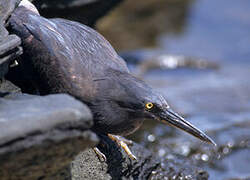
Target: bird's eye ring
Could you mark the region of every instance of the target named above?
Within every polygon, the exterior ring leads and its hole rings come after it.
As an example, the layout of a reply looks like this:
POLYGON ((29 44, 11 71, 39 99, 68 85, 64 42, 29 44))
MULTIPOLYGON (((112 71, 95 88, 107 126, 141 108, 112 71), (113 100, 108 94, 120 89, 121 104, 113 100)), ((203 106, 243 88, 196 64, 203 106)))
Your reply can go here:
POLYGON ((150 102, 146 104, 146 107, 148 110, 153 108, 154 104, 153 106, 153 103, 150 102))

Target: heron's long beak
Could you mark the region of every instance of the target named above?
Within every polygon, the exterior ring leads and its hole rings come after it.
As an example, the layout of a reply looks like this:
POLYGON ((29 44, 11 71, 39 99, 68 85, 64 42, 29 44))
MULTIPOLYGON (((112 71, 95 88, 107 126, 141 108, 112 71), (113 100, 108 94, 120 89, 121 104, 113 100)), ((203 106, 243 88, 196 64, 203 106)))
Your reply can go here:
POLYGON ((187 121, 179 115, 177 114, 169 108, 165 109, 167 110, 161 112, 161 114, 159 114, 160 121, 167 124, 181 129, 204 141, 212 144, 216 146, 216 144, 213 140, 200 130, 187 121))

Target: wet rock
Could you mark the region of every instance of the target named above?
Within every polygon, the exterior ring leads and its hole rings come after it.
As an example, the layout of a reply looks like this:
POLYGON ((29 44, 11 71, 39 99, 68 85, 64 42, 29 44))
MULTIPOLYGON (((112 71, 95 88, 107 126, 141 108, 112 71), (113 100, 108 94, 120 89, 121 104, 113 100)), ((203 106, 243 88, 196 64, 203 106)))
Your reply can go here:
POLYGON ((105 15, 113 8, 123 0, 104 0, 106 1, 98 0, 75 0, 71 1, 59 0, 52 1, 46 0, 34 0, 33 3, 38 9, 41 15, 44 16, 48 18, 55 17, 59 17, 77 21, 87 25, 92 26, 95 24, 98 19, 105 15))
MULTIPOLYGON (((3 21, 0 21, 0 42, 1 42, 8 36, 8 32, 4 26, 3 21)), ((0 53, 3 54, 1 53, 5 50, 1 48, 1 49, 0 53)))
POLYGON ((66 179, 70 177, 69 169, 68 166, 75 155, 76 155, 83 149, 95 146, 98 141, 96 135, 88 130, 92 124, 92 117, 88 108, 80 102, 76 100, 68 95, 63 94, 43 96, 43 97, 24 94, 9 94, 0 99, 0 167, 1 165, 0 173, 1 179, 37 179, 41 178, 46 179, 50 178, 55 179, 66 179))
POLYGON ((17 6, 21 0, 1 0, 0 3, 0 21, 4 24, 8 18, 17 6))
POLYGON ((97 26, 99 30, 104 36, 118 51, 122 51, 133 50, 140 48, 150 48, 155 47, 160 45, 161 36, 163 36, 166 34, 176 35, 180 33, 185 32, 185 25, 189 22, 187 17, 189 13, 190 7, 194 1, 186 0, 181 0, 180 3, 174 3, 170 0, 152 0, 142 1, 126 0, 119 6, 112 11, 111 15, 103 18, 98 22, 97 26))
POLYGON ((3 55, 10 51, 14 48, 21 44, 20 38, 15 35, 9 35, 2 39, 1 43, 0 41, 0 55, 3 55))
POLYGON ((152 153, 144 148, 144 147, 134 143, 130 148, 131 150, 138 159, 137 161, 133 160, 130 160, 128 156, 121 148, 117 146, 117 144, 106 137, 101 137, 101 142, 98 147, 102 153, 104 153, 107 159, 106 163, 99 160, 99 159, 93 150, 86 150, 77 156, 75 160, 72 163, 71 167, 72 179, 76 180, 85 179, 98 179, 103 180, 112 179, 116 180, 117 179, 147 179, 153 170, 159 166, 159 160, 154 157, 152 153))
POLYGON ((15 0, 7 1, 9 0, 4 0, 0 2, 0 78, 3 78, 4 76, 8 71, 9 64, 22 53, 22 49, 20 46, 21 42, 20 38, 15 35, 9 35, 8 31, 6 30, 4 26, 6 23, 6 21, 15 8, 18 4, 20 0, 15 0))
MULTIPOLYGON (((22 43, 21 42, 20 38, 15 35, 8 35, 0 41, 0 78, 3 78, 6 73, 8 72, 9 64, 16 58, 22 54, 22 48, 18 46, 22 43)), ((1 34, 0 37, 2 37, 1 34)))
POLYGON ((0 81, 0 98, 8 95, 11 93, 21 93, 21 89, 16 86, 9 81, 3 79, 1 80, 0 81))
POLYGON ((119 147, 112 141, 104 137, 101 137, 101 142, 98 148, 104 153, 107 158, 107 162, 103 162, 98 159, 98 157, 93 150, 86 150, 77 156, 75 160, 71 163, 71 172, 73 180, 89 179, 102 179, 100 180, 113 179, 117 180, 120 179, 148 179, 152 180, 165 179, 171 179, 196 180, 207 180, 209 176, 205 170, 194 164, 190 158, 174 155, 171 148, 165 148, 166 153, 165 157, 158 156, 158 153, 153 153, 142 146, 135 143, 130 147, 131 150, 138 159, 138 161, 133 161, 129 159, 127 154, 119 147))
POLYGON ((208 172, 192 164, 192 163, 189 158, 177 157, 173 156, 172 158, 168 159, 162 160, 161 165, 157 169, 152 172, 149 178, 151 180, 169 179, 184 180, 208 180, 209 176, 208 172))
POLYGON ((134 73, 138 76, 142 77, 146 74, 152 71, 157 70, 170 70, 182 68, 188 68, 196 70, 196 69, 204 70, 202 69, 211 70, 218 70, 219 68, 219 64, 209 60, 202 58, 188 56, 180 55, 168 54, 162 51, 158 50, 146 50, 140 49, 142 50, 137 50, 133 51, 123 52, 120 54, 125 60, 128 64, 133 64, 137 65, 136 70, 134 73))
MULTIPOLYGON (((0 103, 1 109, 0 144, 5 144, 21 137, 27 137, 35 132, 39 134, 49 131, 54 128, 61 130, 66 130, 70 128, 74 129, 85 130, 90 128, 92 124, 92 116, 89 109, 84 105, 80 102, 69 96, 65 94, 51 95, 40 97, 42 96, 36 96, 25 94, 13 94, 0 99, 0 103)), ((0 152, 4 149, 2 148, 0 152)))

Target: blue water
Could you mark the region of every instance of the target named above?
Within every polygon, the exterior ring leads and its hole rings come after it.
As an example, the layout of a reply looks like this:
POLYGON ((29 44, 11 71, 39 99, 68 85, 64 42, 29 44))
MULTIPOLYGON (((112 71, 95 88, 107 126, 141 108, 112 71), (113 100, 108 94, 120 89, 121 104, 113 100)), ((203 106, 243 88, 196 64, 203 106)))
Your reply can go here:
MULTIPOLYGON (((152 50, 155 54, 160 53, 172 54, 189 56, 203 58, 209 61, 217 62, 221 67, 216 70, 181 69, 169 70, 155 70, 144 75, 145 80, 164 95, 175 110, 186 117, 192 123, 212 136, 218 144, 219 150, 231 143, 235 145, 230 150, 228 154, 226 150, 223 157, 213 161, 214 167, 205 162, 201 166, 209 172, 211 179, 245 178, 250 177, 250 145, 243 146, 239 143, 250 142, 250 1, 244 0, 198 0, 193 2, 189 8, 186 19, 184 30, 180 33, 171 33, 167 32, 158 35, 157 40, 157 46, 152 50)), ((156 124, 150 128, 142 128, 146 130, 141 143, 150 144, 145 136, 149 135, 148 130, 154 136, 160 133, 162 137, 167 137, 168 129, 163 125, 156 124)), ((182 149, 183 141, 190 141, 194 143, 189 146, 194 146, 198 141, 181 132, 181 138, 178 134, 173 138, 176 143, 173 152, 177 148, 182 149)), ((158 144, 148 145, 156 149, 164 149, 165 138, 161 138, 158 144)), ((144 49, 137 52, 147 57, 147 53, 152 54, 148 49, 144 49)), ((209 150, 206 154, 213 156, 213 150, 209 150)), ((204 152, 202 147, 199 152, 204 152)), ((192 157, 194 155, 186 155, 192 157)))
MULTIPOLYGON (((202 143, 197 139, 180 131, 155 122, 145 122, 143 127, 138 131, 131 138, 151 149, 155 154, 160 156, 163 165, 169 162, 168 157, 177 155, 182 156, 187 164, 193 164, 208 171, 210 179, 250 178, 250 51, 250 1, 246 0, 189 0, 167 1, 155 0, 155 4, 148 1, 138 1, 127 0, 123 7, 114 13, 113 19, 117 24, 111 24, 112 19, 108 22, 110 33, 104 34, 116 48, 121 48, 123 57, 132 57, 132 62, 140 62, 151 59, 156 59, 161 55, 183 55, 218 64, 218 69, 209 68, 205 69, 194 68, 168 69, 155 69, 147 72, 142 78, 164 95, 172 108, 193 124, 210 135, 218 145, 216 148, 202 143), (115 39, 109 39, 110 35, 115 39), (118 46, 118 42, 123 44, 118 46)), ((139 68, 133 63, 128 66, 134 74, 139 68)))
POLYGON ((213 0, 196 0, 190 7, 184 32, 182 34, 174 35, 164 34, 159 36, 159 47, 166 50, 167 52, 177 54, 182 54, 201 57, 206 57, 204 58, 220 61, 222 60, 227 61, 231 61, 235 63, 243 62, 250 63, 250 50, 249 46, 250 42, 250 1, 244 0, 219 0, 221 1, 213 0))

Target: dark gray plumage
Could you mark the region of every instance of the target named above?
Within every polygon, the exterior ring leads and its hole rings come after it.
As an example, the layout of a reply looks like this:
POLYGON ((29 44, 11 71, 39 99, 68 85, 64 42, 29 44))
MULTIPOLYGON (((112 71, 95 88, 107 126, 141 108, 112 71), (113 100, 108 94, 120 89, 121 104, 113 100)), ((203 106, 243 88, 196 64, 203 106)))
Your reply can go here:
POLYGON ((126 135, 134 132, 142 123, 145 118, 155 119, 178 127, 207 142, 214 143, 211 139, 171 110, 163 97, 142 81, 130 74, 125 62, 117 54, 109 43, 98 33, 92 29, 79 23, 70 21, 63 19, 46 19, 31 11, 23 7, 18 7, 10 19, 10 23, 12 31, 21 37, 24 49, 24 65, 32 68, 38 77, 36 83, 41 94, 58 93, 68 93, 87 104, 94 114, 94 125, 92 129, 98 133, 107 134, 126 135))

